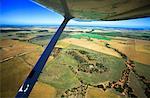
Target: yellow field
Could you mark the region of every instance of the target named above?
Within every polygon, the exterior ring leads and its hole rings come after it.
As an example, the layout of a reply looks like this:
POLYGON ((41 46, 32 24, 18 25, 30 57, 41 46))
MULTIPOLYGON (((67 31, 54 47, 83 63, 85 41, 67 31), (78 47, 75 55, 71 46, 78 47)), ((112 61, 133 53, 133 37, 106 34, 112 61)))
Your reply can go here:
POLYGON ((149 61, 150 55, 150 41, 143 40, 131 39, 124 38, 124 40, 119 40, 103 41, 94 39, 93 41, 89 41, 85 39, 81 39, 69 38, 65 38, 67 39, 63 39, 62 42, 71 44, 75 45, 89 49, 99 52, 114 56, 119 57, 121 56, 119 54, 115 52, 111 49, 106 48, 104 44, 105 42, 109 43, 112 47, 117 49, 123 53, 124 53, 131 59, 140 63, 141 63, 145 64, 150 65, 150 59, 149 61))
POLYGON ((41 82, 37 82, 32 91, 30 94, 29 98, 55 98, 56 93, 57 93, 55 88, 54 88, 49 85, 45 84, 41 82))
POLYGON ((16 95, 16 91, 17 92, 19 87, 20 87, 24 80, 27 76, 28 74, 31 70, 30 66, 29 68, 28 65, 19 58, 17 57, 15 58, 10 60, 6 62, 1 63, 0 66, 1 79, 0 77, 1 91, 0 90, 1 95, 1 98, 12 98, 16 95))
POLYGON ((124 53, 131 59, 140 63, 141 63, 145 64, 150 65, 150 59, 149 61, 150 55, 150 41, 143 40, 133 39, 126 39, 126 41, 122 40, 113 40, 109 42, 108 43, 113 47, 117 49, 123 53, 124 53))
POLYGON ((88 90, 86 94, 86 98, 123 98, 121 96, 116 94, 110 90, 105 91, 105 92, 97 88, 91 87, 89 88, 88 89, 88 90))
POLYGON ((1 40, 0 42, 0 46, 2 49, 1 48, 0 53, 1 57, 0 60, 2 60, 9 57, 13 57, 19 55, 20 53, 20 55, 24 53, 26 54, 36 51, 38 51, 38 55, 40 53, 42 53, 43 49, 42 47, 36 45, 23 42, 22 42, 15 40, 1 40))
MULTIPOLYGON (((0 43, 1 50, 0 51, 0 56, 1 54, 0 61, 0 75, 1 73, 0 82, 1 89, 0 94, 0 98, 14 98, 19 88, 22 84, 25 79, 40 56, 43 50, 43 48, 39 46, 31 44, 24 42, 17 41, 13 40, 1 40, 0 43)), ((40 82, 39 84, 38 82, 34 89, 32 95, 31 93, 31 98, 37 98, 37 96, 41 98, 47 98, 45 97, 53 98, 52 95, 53 92, 55 96, 55 89, 48 85, 44 84, 40 82), (40 93, 41 92, 43 93, 40 93)))
POLYGON ((100 52, 110 55, 118 57, 120 57, 120 55, 112 50, 113 49, 109 49, 104 46, 104 44, 103 44, 98 40, 96 40, 100 42, 94 42, 96 43, 87 40, 85 39, 81 39, 69 38, 65 38, 67 39, 63 39, 62 42, 71 44, 75 45, 89 49, 99 52, 100 52))

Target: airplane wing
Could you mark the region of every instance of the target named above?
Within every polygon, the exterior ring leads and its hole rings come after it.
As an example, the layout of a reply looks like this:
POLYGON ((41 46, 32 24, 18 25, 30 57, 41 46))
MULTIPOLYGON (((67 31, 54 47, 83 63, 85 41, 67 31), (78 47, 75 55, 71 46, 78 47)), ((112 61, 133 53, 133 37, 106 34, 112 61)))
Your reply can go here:
POLYGON ((84 20, 122 20, 136 18, 146 17, 150 16, 150 0, 32 0, 48 8, 50 8, 63 15, 64 16, 66 12, 69 13, 70 13, 70 15, 76 18, 78 18, 84 20), (66 2, 68 9, 69 10, 64 10, 63 7, 62 2, 66 2))

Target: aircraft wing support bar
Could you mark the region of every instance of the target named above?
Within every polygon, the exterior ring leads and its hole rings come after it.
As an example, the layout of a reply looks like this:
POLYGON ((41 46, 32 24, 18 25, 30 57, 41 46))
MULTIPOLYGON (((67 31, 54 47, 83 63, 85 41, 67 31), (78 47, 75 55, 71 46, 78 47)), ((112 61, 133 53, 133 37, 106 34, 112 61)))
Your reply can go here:
POLYGON ((49 57, 57 42, 61 34, 66 26, 66 25, 71 18, 65 17, 64 20, 56 32, 53 36, 51 40, 45 49, 41 56, 32 70, 26 79, 23 84, 18 91, 17 96, 16 94, 16 98, 27 98, 32 90, 35 84, 38 79, 38 78, 44 67, 49 57))

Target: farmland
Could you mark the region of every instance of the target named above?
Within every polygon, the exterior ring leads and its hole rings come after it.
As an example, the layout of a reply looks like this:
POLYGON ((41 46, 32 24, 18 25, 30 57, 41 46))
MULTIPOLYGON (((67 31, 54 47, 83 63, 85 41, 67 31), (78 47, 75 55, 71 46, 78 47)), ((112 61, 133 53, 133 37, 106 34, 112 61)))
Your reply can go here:
MULTIPOLYGON (((149 93, 150 88, 149 87, 150 76, 149 72, 150 68, 150 44, 149 37, 150 31, 118 30, 91 29, 75 28, 67 27, 61 36, 46 64, 38 80, 29 97, 30 98, 73 98, 138 98, 145 98, 150 96, 149 93)), ((0 80, 1 85, 1 89, 0 93, 2 98, 14 97, 22 83, 29 73, 33 67, 56 30, 56 28, 29 28, 28 29, 16 28, 3 29, 1 33, 0 40, 0 70, 1 76, 0 80)))
POLYGON ((87 38, 88 39, 93 38, 103 40, 109 40, 111 39, 97 34, 84 33, 82 34, 75 34, 70 37, 81 39, 82 38, 87 38))

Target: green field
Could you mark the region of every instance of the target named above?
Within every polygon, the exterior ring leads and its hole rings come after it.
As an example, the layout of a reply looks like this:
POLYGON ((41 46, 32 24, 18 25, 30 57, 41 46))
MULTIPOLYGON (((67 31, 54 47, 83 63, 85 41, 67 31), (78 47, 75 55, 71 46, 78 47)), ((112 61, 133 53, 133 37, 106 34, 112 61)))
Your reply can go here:
POLYGON ((84 34, 74 34, 69 37, 71 37, 80 39, 83 38, 93 38, 103 40, 112 40, 110 38, 96 34, 86 33, 82 33, 84 34))

